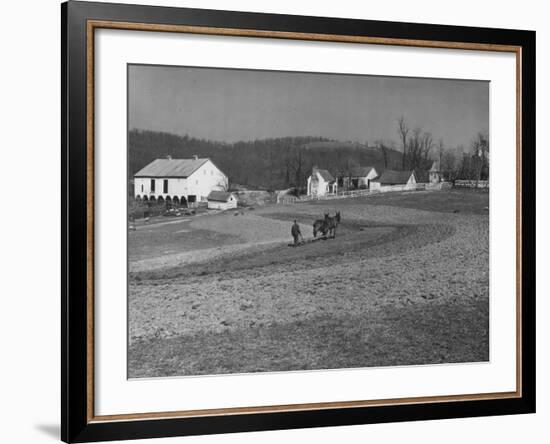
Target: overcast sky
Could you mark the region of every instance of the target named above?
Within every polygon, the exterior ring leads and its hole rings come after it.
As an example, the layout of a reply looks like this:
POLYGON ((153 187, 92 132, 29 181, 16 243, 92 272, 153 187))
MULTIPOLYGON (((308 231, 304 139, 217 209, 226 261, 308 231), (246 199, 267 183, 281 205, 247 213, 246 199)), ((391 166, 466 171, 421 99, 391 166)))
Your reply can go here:
POLYGON ((396 120, 403 115, 411 128, 418 126, 432 133, 434 140, 443 139, 446 146, 468 145, 476 132, 489 132, 489 83, 484 81, 452 80, 264 71, 132 65, 129 69, 129 129, 147 129, 228 142, 286 136, 318 136, 345 141, 373 142, 378 139, 393 140, 397 143, 396 120))

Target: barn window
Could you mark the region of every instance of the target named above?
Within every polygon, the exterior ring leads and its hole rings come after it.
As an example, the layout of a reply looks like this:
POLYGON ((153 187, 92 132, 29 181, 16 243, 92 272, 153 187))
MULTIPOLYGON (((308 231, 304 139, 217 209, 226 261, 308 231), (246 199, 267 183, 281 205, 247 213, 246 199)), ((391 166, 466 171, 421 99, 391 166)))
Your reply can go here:
POLYGON ((168 193, 168 181, 166 178, 163 182, 163 193, 168 193))
POLYGON ((145 191, 144 190, 144 186, 145 185, 141 184, 141 192, 145 191))
POLYGON ((151 187, 151 192, 154 193, 155 191, 155 180, 153 179, 151 179, 151 184, 150 189, 151 187))

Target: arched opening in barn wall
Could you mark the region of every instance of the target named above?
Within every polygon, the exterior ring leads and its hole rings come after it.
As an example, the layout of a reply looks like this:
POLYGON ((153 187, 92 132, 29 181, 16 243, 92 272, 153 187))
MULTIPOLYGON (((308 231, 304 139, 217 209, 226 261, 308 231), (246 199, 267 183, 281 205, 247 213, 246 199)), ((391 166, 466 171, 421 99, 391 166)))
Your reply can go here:
POLYGON ((175 205, 179 205, 179 200, 178 196, 174 196, 173 199, 173 204, 175 205))
POLYGON ((187 200, 185 196, 182 196, 180 200, 180 204, 187 207, 188 205, 187 200))
POLYGON ((151 196, 149 199, 150 202, 155 203, 156 201, 156 200, 155 196, 151 196))
POLYGON ((150 199, 147 198, 149 197, 145 195, 143 197, 143 201, 146 202, 150 199))
POLYGON ((136 201, 140 202, 142 200, 140 195, 138 195, 135 197, 136 201))
POLYGON ((165 202, 163 197, 161 196, 159 196, 157 200, 158 205, 159 204, 163 204, 165 202))
POLYGON ((166 202, 168 203, 172 203, 172 200, 170 196, 167 196, 166 198, 166 202))

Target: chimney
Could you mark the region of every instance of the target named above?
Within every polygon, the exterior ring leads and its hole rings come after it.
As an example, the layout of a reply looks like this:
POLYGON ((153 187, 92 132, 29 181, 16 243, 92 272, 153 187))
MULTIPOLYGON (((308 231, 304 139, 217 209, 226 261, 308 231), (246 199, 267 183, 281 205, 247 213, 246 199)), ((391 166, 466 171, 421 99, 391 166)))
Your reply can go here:
POLYGON ((199 160, 198 155, 194 154, 196 155, 194 155, 191 157, 195 160, 198 160, 198 158, 199 160))
POLYGON ((172 156, 171 155, 167 155, 166 158, 168 160, 172 160, 172 156))

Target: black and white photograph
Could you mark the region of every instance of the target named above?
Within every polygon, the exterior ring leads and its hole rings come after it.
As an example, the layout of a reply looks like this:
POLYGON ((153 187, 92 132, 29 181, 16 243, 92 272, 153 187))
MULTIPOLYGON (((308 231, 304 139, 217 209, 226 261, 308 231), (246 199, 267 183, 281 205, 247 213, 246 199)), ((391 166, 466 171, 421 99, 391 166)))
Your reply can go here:
POLYGON ((135 441, 168 444, 382 443, 386 444, 545 443, 550 419, 549 349, 550 279, 550 182, 544 174, 550 158, 545 128, 550 119, 550 30, 546 4, 529 0, 503 8, 501 2, 462 1, 458 7, 435 1, 356 2, 214 0, 32 0, 5 3, 2 36, 3 182, 8 186, 2 221, 2 414, 1 443, 31 444, 135 441))
POLYGON ((489 356, 489 82, 460 79, 417 78, 147 65, 128 65, 128 378, 135 378, 486 362, 489 356))

